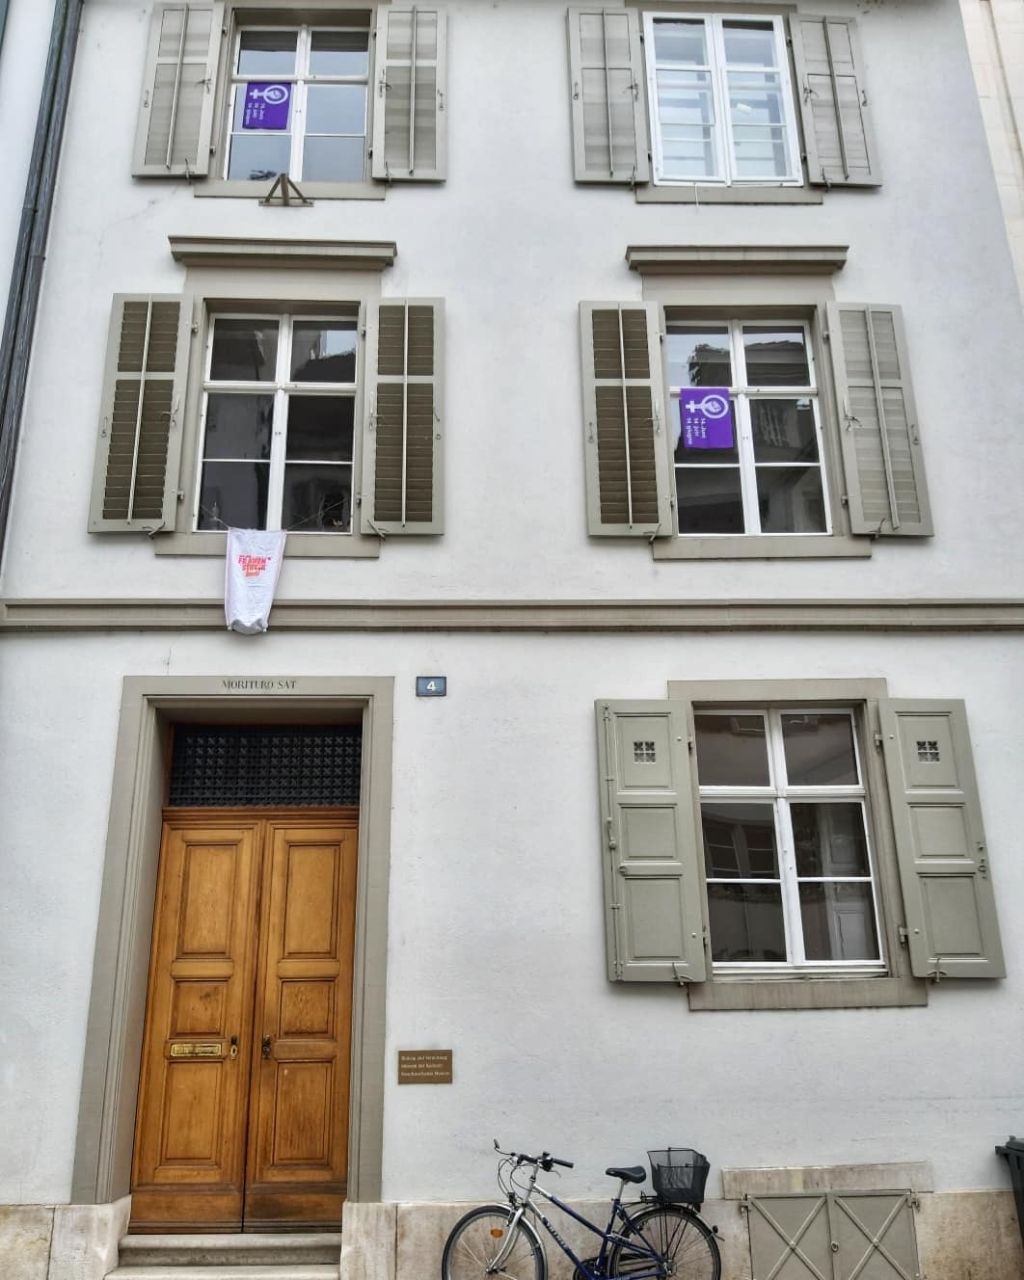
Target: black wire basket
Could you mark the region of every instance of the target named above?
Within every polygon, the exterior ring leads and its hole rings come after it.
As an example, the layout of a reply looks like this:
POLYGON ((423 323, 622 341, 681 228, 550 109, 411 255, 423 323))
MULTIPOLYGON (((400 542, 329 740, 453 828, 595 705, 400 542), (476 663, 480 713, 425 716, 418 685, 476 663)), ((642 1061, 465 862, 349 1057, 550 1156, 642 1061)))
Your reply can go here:
POLYGON ((669 1148, 665 1150, 653 1150, 648 1152, 652 1173, 652 1181, 656 1196, 662 1203, 691 1205, 699 1208, 703 1201, 710 1164, 704 1155, 692 1149, 680 1148, 669 1148))

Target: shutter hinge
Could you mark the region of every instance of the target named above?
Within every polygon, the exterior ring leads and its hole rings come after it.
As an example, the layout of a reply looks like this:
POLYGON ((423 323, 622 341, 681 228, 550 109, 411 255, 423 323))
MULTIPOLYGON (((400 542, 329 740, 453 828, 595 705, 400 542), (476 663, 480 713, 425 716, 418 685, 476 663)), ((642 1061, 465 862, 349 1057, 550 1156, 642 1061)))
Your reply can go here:
POLYGON ((688 736, 686 742, 687 740, 687 748, 689 753, 695 753, 695 741, 692 736, 688 736))
POLYGON ((898 925, 898 934, 901 945, 908 946, 909 944, 909 929, 904 925, 898 925))
POLYGON ((682 986, 686 986, 689 980, 687 976, 679 972, 679 966, 678 962, 672 962, 672 968, 674 977, 678 985, 682 986))
POLYGON ((879 751, 883 749, 884 741, 882 733, 876 730, 873 734, 874 747, 879 751))

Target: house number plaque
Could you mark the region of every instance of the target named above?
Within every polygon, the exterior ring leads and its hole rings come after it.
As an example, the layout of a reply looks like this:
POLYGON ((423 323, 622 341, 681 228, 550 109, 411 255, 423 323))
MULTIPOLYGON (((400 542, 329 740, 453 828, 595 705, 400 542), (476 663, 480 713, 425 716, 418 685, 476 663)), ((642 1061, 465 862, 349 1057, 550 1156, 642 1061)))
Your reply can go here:
POLYGON ((453 1079, 453 1050, 398 1050, 398 1084, 451 1084, 453 1079))

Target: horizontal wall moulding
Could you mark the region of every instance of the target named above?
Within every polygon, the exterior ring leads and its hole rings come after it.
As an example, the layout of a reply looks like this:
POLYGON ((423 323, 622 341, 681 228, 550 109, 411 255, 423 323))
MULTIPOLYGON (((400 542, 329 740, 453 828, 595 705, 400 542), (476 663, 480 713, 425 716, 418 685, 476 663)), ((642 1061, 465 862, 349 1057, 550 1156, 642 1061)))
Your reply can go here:
POLYGON ((725 274, 831 274, 840 270, 846 263, 848 246, 842 245, 747 246, 739 245, 706 246, 692 245, 629 245, 626 250, 626 260, 630 268, 642 274, 718 275, 725 274))
MULTIPOLYGON (((275 630, 381 631, 402 630, 475 632, 529 631, 624 632, 694 631, 1024 631, 1024 600, 903 600, 758 601, 526 601, 492 600, 280 601, 274 605, 270 623, 275 630)), ((222 630, 225 624, 221 600, 69 599, 12 599, 0 603, 0 630, 10 632, 98 630, 222 630)))
POLYGON ((304 268, 379 271, 392 266, 397 255, 397 244, 392 241, 307 240, 256 238, 168 236, 171 252, 175 260, 187 267, 281 268, 292 269, 304 268))

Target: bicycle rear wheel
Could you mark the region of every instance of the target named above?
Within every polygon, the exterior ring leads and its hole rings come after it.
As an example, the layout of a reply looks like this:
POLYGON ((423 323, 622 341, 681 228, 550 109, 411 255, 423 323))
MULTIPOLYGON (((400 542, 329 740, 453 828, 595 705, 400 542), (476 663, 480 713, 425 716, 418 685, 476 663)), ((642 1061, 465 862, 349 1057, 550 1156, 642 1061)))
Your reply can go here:
POLYGON ((500 1280, 546 1280, 546 1260, 540 1242, 531 1226, 521 1220, 515 1228, 514 1237, 509 1245, 512 1211, 505 1206, 491 1205, 477 1208, 466 1214, 454 1227, 447 1240, 442 1257, 442 1280, 483 1280, 487 1277, 496 1277, 500 1280), (501 1268, 495 1270, 495 1261, 502 1256, 501 1268))
POLYGON ((676 1280, 720 1280, 721 1262, 717 1241, 711 1229, 695 1214, 674 1206, 658 1205, 633 1217, 626 1241, 616 1246, 610 1254, 608 1272, 609 1278, 652 1275, 657 1264, 651 1260, 649 1251, 653 1251, 663 1260, 664 1276, 676 1280), (630 1237, 637 1242, 637 1247, 630 1247, 630 1237))

